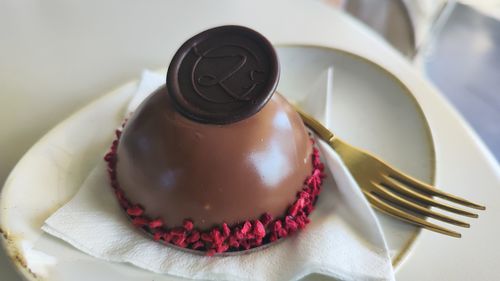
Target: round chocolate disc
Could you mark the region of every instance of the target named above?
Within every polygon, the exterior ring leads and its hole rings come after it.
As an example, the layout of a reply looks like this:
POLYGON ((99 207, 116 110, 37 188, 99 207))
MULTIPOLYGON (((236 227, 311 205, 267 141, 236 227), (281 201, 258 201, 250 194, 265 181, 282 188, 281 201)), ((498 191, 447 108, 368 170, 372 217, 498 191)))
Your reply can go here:
POLYGON ((185 116, 198 122, 216 124, 226 124, 236 122, 249 117, 261 110, 274 93, 279 79, 279 65, 276 53, 270 42, 259 33, 248 28, 239 26, 222 26, 207 30, 196 35, 183 44, 173 57, 167 73, 167 88, 177 110, 185 116))

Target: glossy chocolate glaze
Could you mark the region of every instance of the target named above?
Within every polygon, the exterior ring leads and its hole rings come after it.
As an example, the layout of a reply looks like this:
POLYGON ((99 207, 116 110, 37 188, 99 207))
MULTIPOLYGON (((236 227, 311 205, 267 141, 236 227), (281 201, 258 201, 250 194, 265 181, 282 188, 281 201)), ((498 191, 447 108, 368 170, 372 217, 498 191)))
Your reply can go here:
POLYGON ((297 191, 301 190, 304 181, 312 169, 311 157, 312 146, 305 128, 299 116, 282 96, 275 94, 262 110, 247 119, 227 125, 202 124, 188 119, 175 110, 164 86, 150 96, 137 110, 125 127, 119 143, 117 155, 118 159, 117 168, 118 182, 128 198, 133 202, 143 205, 146 214, 152 218, 162 218, 169 227, 181 226, 184 219, 192 219, 196 227, 206 229, 215 224, 219 225, 223 222, 230 224, 259 218, 266 211, 276 217, 284 215, 289 205, 295 200, 297 191))

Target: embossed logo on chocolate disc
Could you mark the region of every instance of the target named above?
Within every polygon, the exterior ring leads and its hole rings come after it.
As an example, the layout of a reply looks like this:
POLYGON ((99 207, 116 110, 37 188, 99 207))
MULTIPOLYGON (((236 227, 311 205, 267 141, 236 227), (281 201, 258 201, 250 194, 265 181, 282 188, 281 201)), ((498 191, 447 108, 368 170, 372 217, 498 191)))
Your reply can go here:
POLYGON ((271 97, 275 90, 279 76, 279 67, 275 51, 271 44, 260 34, 250 29, 239 26, 223 26, 205 31, 193 37, 183 44, 174 57, 169 67, 167 78, 167 88, 178 111, 189 118, 200 122, 218 124, 225 124, 235 122, 249 117, 259 111, 271 97))

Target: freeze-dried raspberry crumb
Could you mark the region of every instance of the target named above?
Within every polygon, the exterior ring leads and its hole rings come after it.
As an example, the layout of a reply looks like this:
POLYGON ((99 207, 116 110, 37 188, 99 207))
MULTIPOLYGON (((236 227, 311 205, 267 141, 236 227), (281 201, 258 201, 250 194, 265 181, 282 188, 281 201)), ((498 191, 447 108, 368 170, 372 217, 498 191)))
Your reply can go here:
POLYGON ((201 236, 201 240, 205 241, 206 242, 210 242, 210 244, 213 240, 211 235, 209 234, 211 233, 202 233, 201 236))
POLYGON ((159 232, 155 232, 153 235, 153 238, 155 241, 159 241, 162 237, 163 239, 163 233, 159 232))
POLYGON ((190 235, 187 240, 189 243, 193 243, 199 241, 201 237, 200 232, 198 231, 193 231, 190 235))
POLYGON ((171 233, 170 232, 166 232, 164 233, 162 238, 164 242, 169 243, 172 239, 173 237, 171 233))
POLYGON ((192 221, 190 220, 184 220, 183 225, 184 229, 188 231, 191 231, 194 227, 194 225, 192 221))
POLYGON ((257 220, 254 225, 254 233, 256 237, 263 238, 266 234, 265 228, 263 224, 258 220, 257 220))
POLYGON ((191 249, 196 250, 204 247, 204 243, 200 241, 199 241, 195 242, 195 243, 191 245, 191 249))
POLYGON ((240 244, 238 239, 234 236, 230 236, 229 239, 229 246, 235 248, 239 248, 240 244))
POLYGON ((266 213, 261 216, 260 220, 265 227, 267 227, 269 224, 273 219, 271 214, 267 213, 266 213))
POLYGON ((226 237, 230 236, 231 231, 229 227, 226 223, 223 223, 222 226, 223 231, 223 235, 226 237))
POLYGON ((158 219, 150 221, 148 225, 150 227, 148 228, 154 229, 162 227, 164 224, 162 220, 161 219, 158 219))
POLYGON ((218 245, 216 249, 217 253, 220 253, 225 252, 229 249, 229 245, 227 244, 220 244, 222 245, 218 245))
POLYGON ((173 237, 178 237, 185 236, 186 234, 186 233, 185 229, 179 227, 172 229, 170 232, 173 237))
POLYGON ((174 236, 171 241, 171 242, 177 246, 184 248, 188 245, 188 244, 186 240, 186 236, 184 235, 177 235, 179 236, 174 236))
POLYGON ((134 226, 141 227, 146 226, 148 224, 148 220, 142 217, 136 217, 132 219, 132 223, 134 226))
POLYGON ((243 234, 247 234, 250 230, 252 226, 250 222, 248 221, 246 221, 243 225, 243 227, 242 227, 240 232, 243 234))
POLYGON ((137 205, 133 206, 132 206, 128 208, 127 209, 127 214, 129 214, 131 216, 141 216, 144 212, 143 208, 137 205))
POLYGON ((295 221, 291 216, 287 216, 285 219, 285 226, 288 232, 288 233, 292 233, 296 231, 297 231, 298 227, 297 223, 295 221))
POLYGON ((219 229, 215 228, 213 228, 211 232, 212 240, 213 244, 217 245, 221 245, 223 243, 224 239, 219 229))

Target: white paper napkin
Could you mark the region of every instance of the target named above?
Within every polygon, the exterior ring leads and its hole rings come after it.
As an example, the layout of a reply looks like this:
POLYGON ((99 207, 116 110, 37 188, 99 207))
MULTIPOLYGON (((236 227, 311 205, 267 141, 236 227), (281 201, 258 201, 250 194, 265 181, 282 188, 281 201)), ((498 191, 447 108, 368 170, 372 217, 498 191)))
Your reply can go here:
MULTIPOLYGON (((325 162, 331 173, 325 181, 317 206, 311 217, 311 222, 306 229, 271 246, 248 254, 222 257, 208 257, 195 255, 174 249, 153 241, 132 226, 120 208, 108 184, 105 162, 100 162, 88 177, 74 198, 48 218, 42 228, 46 232, 63 240, 91 256, 113 262, 127 262, 144 269, 159 273, 187 278, 209 280, 297 280, 312 273, 319 273, 343 280, 394 280, 394 275, 386 244, 379 224, 371 208, 361 193, 357 185, 335 152, 320 140, 319 145, 325 162)), ((130 104, 129 110, 135 109, 145 97, 164 82, 163 76, 145 70, 136 93, 130 104)), ((322 92, 325 101, 331 100, 332 89, 331 85, 333 70, 329 69, 316 85, 331 83, 322 92)), ((325 108, 321 113, 318 117, 324 119, 328 114, 325 108)), ((313 104, 303 100, 304 105, 308 107, 313 104)), ((318 93, 311 94, 315 99, 319 98, 318 93)), ((311 88, 318 90, 321 86, 311 88)))

